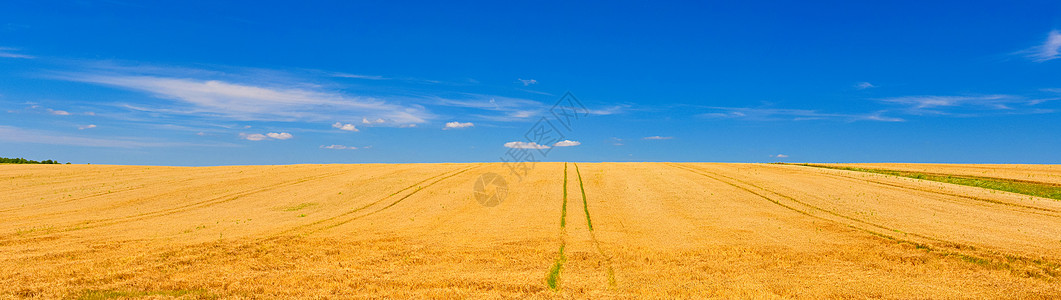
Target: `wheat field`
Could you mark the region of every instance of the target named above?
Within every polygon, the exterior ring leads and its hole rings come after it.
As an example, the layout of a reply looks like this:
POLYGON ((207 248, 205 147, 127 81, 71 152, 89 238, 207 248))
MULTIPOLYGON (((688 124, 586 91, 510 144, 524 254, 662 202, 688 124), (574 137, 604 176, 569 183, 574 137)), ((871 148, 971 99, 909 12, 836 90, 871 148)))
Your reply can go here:
MULTIPOLYGON (((0 298, 68 298, 79 299, 162 298, 206 299, 221 298, 673 298, 1061 298, 1061 201, 972 187, 877 174, 791 165, 688 163, 538 163, 520 180, 501 164, 476 164, 390 164, 181 167, 82 165, 0 165, 0 298), (477 190, 482 174, 505 174, 506 185, 477 190), (475 192, 503 195, 499 202, 483 205, 475 192)), ((1009 165, 901 165, 873 166, 1058 183, 1061 167, 1009 165)))

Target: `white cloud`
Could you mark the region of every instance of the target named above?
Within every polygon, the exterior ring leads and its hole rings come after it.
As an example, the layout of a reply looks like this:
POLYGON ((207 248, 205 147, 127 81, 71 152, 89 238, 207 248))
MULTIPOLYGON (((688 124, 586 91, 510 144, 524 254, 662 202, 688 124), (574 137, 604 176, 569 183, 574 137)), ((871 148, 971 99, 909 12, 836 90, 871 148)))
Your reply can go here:
POLYGON ((707 118, 726 119, 742 119, 754 121, 771 121, 786 120, 793 121, 826 120, 867 121, 901 122, 905 119, 882 116, 885 111, 880 111, 867 114, 848 114, 826 113, 819 112, 815 110, 795 109, 759 108, 735 107, 712 107, 716 112, 700 114, 699 116, 707 118))
POLYGON ((642 139, 647 140, 666 140, 673 139, 673 137, 653 136, 648 136, 650 137, 645 137, 642 139))
POLYGON ((787 158, 790 156, 783 154, 778 154, 776 155, 771 155, 771 157, 776 158, 787 158))
POLYGON ((531 85, 539 83, 534 79, 529 79, 525 80, 523 79, 518 79, 524 86, 528 86, 531 85))
POLYGON ((355 150, 359 148, 353 146, 337 145, 331 145, 327 146, 321 145, 320 148, 323 149, 342 150, 355 150))
POLYGON ((860 119, 854 119, 857 120, 877 121, 886 122, 905 122, 905 119, 893 117, 882 116, 880 112, 875 114, 862 115, 860 119))
POLYGON ((346 131, 350 131, 359 132, 359 128, 358 130, 355 125, 351 124, 342 124, 341 122, 337 122, 331 125, 333 126, 331 127, 346 131))
POLYGON ((444 130, 449 129, 456 129, 463 128, 474 127, 474 124, 470 122, 460 123, 462 122, 458 122, 454 121, 456 122, 449 122, 445 124, 444 130))
POLYGON ((390 79, 381 76, 375 75, 364 75, 344 73, 332 73, 332 77, 347 78, 361 79, 378 80, 385 80, 390 79))
POLYGON ((81 130, 87 129, 96 128, 97 126, 93 124, 88 125, 78 126, 78 129, 81 130))
POLYGON ((1038 111, 1033 106, 1049 101, 1055 100, 1059 98, 1029 98, 1021 96, 999 94, 1001 95, 953 96, 936 96, 932 95, 922 96, 910 96, 879 99, 883 102, 905 106, 905 113, 920 115, 955 115, 974 116, 980 114, 984 111, 1003 111, 1009 113, 1026 113, 1030 111, 1038 111))
POLYGON ((293 137, 294 136, 289 133, 284 132, 278 133, 274 133, 270 132, 272 133, 267 133, 266 136, 267 136, 274 139, 285 140, 289 139, 293 137))
POLYGON ((527 142, 515 141, 513 142, 508 142, 503 145, 508 148, 525 149, 547 149, 551 147, 544 145, 539 145, 533 142, 527 142))
POLYGON ((856 84, 855 87, 856 88, 860 90, 872 88, 878 87, 868 82, 860 82, 856 84))
POLYGON ((588 109, 587 113, 591 115, 610 115, 622 113, 627 109, 630 108, 630 105, 617 105, 598 109, 588 109))
POLYGON ((988 96, 969 97, 967 96, 910 96, 887 98, 881 101, 892 103, 908 105, 916 109, 941 107, 958 106, 976 103, 986 103, 1004 99, 1009 97, 1004 95, 992 95, 988 96))
POLYGON ((268 137, 266 135, 260 134, 252 134, 240 133, 240 138, 252 141, 257 141, 266 140, 268 137))
POLYGON ((60 110, 47 109, 48 112, 54 115, 61 115, 63 116, 70 115, 72 114, 66 111, 60 110))
POLYGON ((565 147, 576 146, 581 145, 581 143, 577 141, 566 140, 555 143, 553 146, 556 147, 565 147))
POLYGON ((57 145, 117 148, 169 147, 192 147, 215 146, 226 146, 229 144, 201 144, 166 142, 159 142, 127 137, 97 138, 90 138, 72 135, 67 135, 59 133, 6 126, 0 126, 0 141, 22 143, 31 143, 57 145))
MULTIPOLYGON (((276 84, 261 84, 233 82, 216 79, 196 79, 187 77, 208 75, 216 77, 225 75, 201 70, 148 68, 144 73, 168 73, 168 75, 152 75, 100 73, 70 73, 56 76, 64 80, 90 83, 144 92, 160 98, 173 100, 188 107, 159 109, 158 112, 230 118, 243 121, 253 120, 276 121, 315 121, 333 119, 339 116, 356 114, 389 119, 396 125, 426 122, 431 115, 419 106, 404 106, 386 102, 376 98, 345 95, 309 84, 302 84, 289 80, 276 84)), ((119 71, 130 72, 132 68, 118 68, 119 71)), ((251 75, 239 77, 243 80, 256 77, 251 75)))
POLYGON ((385 120, 382 119, 370 120, 366 118, 363 118, 362 121, 363 124, 369 125, 376 124, 380 124, 385 123, 385 120))
POLYGON ((487 120, 504 122, 519 121, 526 121, 535 116, 542 114, 548 108, 545 104, 536 101, 524 99, 493 96, 475 95, 470 95, 477 99, 463 100, 459 100, 438 98, 438 105, 469 108, 499 112, 503 115, 485 115, 477 114, 473 116, 487 120))
POLYGON ((1049 32, 1046 41, 1041 45, 1022 51, 1028 57, 1037 62, 1043 62, 1055 59, 1061 56, 1060 48, 1061 50, 1061 32, 1054 30, 1049 32))
POLYGON ((0 57, 5 58, 16 58, 31 59, 36 58, 33 56, 16 53, 19 49, 15 48, 4 47, 0 47, 0 57))

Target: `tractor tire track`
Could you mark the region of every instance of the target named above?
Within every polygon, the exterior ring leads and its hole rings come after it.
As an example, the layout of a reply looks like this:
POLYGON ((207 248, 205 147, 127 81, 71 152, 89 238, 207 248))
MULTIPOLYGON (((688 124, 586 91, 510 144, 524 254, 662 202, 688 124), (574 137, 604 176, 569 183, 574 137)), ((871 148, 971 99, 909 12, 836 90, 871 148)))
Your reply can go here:
POLYGON ((834 211, 829 210, 800 201, 796 199, 735 178, 704 170, 672 163, 663 164, 691 172, 723 183, 745 191, 785 208, 807 216, 827 221, 834 222, 886 239, 902 243, 912 244, 920 248, 924 248, 931 252, 936 252, 944 256, 954 256, 966 261, 979 263, 986 262, 992 262, 992 266, 1009 269, 1008 262, 1018 262, 1035 267, 1044 273, 1054 277, 1061 276, 1061 265, 1056 262, 988 250, 980 250, 974 246, 950 241, 915 233, 909 233, 878 224, 840 214, 834 211), (841 219, 845 219, 871 228, 862 227, 851 224, 846 224, 833 218, 824 217, 789 205, 784 204, 779 201, 740 185, 747 185, 778 196, 787 200, 841 219), (902 236, 911 236, 917 239, 906 238, 902 236), (1003 263, 995 263, 996 259, 1003 263), (901 234, 889 234, 893 232, 901 234), (869 229, 874 228, 881 231, 869 229))
MULTIPOLYGON (((970 203, 980 205, 986 207, 997 207, 989 204, 999 205, 1014 211, 1035 214, 1054 217, 1061 217, 1061 210, 1038 207, 989 199, 959 194, 943 192, 935 190, 913 187, 878 181, 866 178, 861 178, 828 172, 814 173, 819 174, 834 178, 838 178, 869 183, 894 189, 898 189, 916 191, 948 196, 956 197, 973 201, 964 202, 942 199, 936 199, 934 200, 956 203, 970 203)), ((1009 193, 1011 192, 997 191, 1001 193, 1009 193)), ((808 166, 807 168, 816 168, 808 166)))
POLYGON ((567 168, 567 163, 565 162, 564 167, 562 202, 559 239, 560 241, 559 252, 557 257, 547 273, 546 274, 546 285, 550 290, 559 291, 561 282, 561 277, 564 263, 566 262, 565 250, 567 237, 566 226, 567 204, 567 185, 568 181, 567 168))
POLYGON ((367 209, 410 189, 417 188, 412 191, 384 207, 366 214, 357 216, 326 226, 314 229, 310 229, 302 235, 311 234, 336 227, 350 222, 379 212, 394 206, 422 190, 444 180, 455 176, 480 166, 476 165, 468 168, 458 168, 454 170, 448 171, 429 177, 392 193, 373 202, 348 211, 338 215, 299 226, 281 232, 273 236, 290 235, 300 230, 323 224, 367 209), (436 180, 425 185, 422 184, 432 180, 436 180))
POLYGON ((576 162, 575 166, 580 188, 587 226, 598 254, 605 258, 606 274, 609 286, 612 287, 616 287, 617 285, 611 256, 605 254, 595 233, 592 225, 590 213, 588 207, 588 203, 582 178, 577 164, 576 162))

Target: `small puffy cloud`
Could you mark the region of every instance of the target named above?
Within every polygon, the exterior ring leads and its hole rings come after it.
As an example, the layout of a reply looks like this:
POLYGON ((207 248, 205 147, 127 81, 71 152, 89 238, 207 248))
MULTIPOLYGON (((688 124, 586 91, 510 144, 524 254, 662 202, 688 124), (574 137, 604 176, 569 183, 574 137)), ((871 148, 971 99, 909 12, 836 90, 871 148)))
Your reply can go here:
POLYGON ((262 134, 252 134, 240 133, 240 138, 252 141, 259 141, 268 139, 268 137, 262 134))
POLYGON ((363 124, 369 125, 376 124, 380 124, 385 123, 385 120, 382 119, 370 120, 366 118, 363 118, 362 121, 363 124))
POLYGON ((555 143, 553 146, 556 147, 565 147, 576 146, 581 145, 581 143, 577 141, 566 140, 555 143))
POLYGON ((293 137, 294 136, 289 133, 283 132, 279 133, 267 133, 266 135, 271 138, 275 139, 284 140, 289 139, 293 137))
POLYGON ((47 109, 49 112, 50 113, 54 115, 61 115, 63 116, 70 115, 72 114, 66 111, 60 110, 47 109))
POLYGON ((518 81, 522 83, 525 86, 533 85, 539 83, 534 79, 528 79, 526 80, 522 79, 518 79, 518 81))
POLYGON ((350 131, 359 132, 359 128, 358 130, 355 125, 351 124, 342 124, 341 122, 337 122, 331 125, 333 126, 331 127, 346 131, 350 131))
POLYGON ((771 157, 776 158, 787 158, 790 156, 783 154, 778 154, 776 155, 771 155, 771 157))
POLYGON ((856 84, 855 83, 855 88, 860 90, 872 88, 878 87, 868 82, 860 82, 856 84))
POLYGON ((444 130, 449 129, 456 129, 463 128, 474 127, 474 124, 470 122, 460 123, 462 122, 449 122, 445 124, 444 130))
POLYGON ((78 126, 78 129, 81 130, 87 129, 96 128, 97 126, 93 124, 89 124, 89 125, 78 126))
POLYGON ((647 140, 666 140, 673 139, 673 137, 666 136, 668 137, 660 136, 648 136, 650 137, 645 137, 642 139, 647 140))
POLYGON ((321 145, 320 148, 323 149, 342 150, 355 150, 359 148, 353 146, 337 145, 331 145, 327 146, 321 145))
POLYGON ((293 138, 293 135, 289 133, 283 132, 279 133, 272 132, 265 134, 252 134, 240 133, 240 138, 252 141, 260 141, 270 139, 284 140, 288 139, 293 138))
POLYGON ((523 149, 547 149, 551 147, 544 145, 540 145, 533 142, 527 142, 515 141, 513 142, 508 142, 503 145, 508 148, 523 149))

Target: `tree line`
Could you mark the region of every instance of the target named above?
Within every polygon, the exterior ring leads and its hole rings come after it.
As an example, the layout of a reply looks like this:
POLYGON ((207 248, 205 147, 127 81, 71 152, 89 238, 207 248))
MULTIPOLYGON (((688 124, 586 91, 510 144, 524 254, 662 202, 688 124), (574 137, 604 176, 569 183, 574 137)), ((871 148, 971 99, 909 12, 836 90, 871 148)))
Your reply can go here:
POLYGON ((61 164, 57 161, 53 160, 46 160, 40 161, 30 160, 22 158, 10 158, 0 157, 0 163, 13 164, 61 164))

